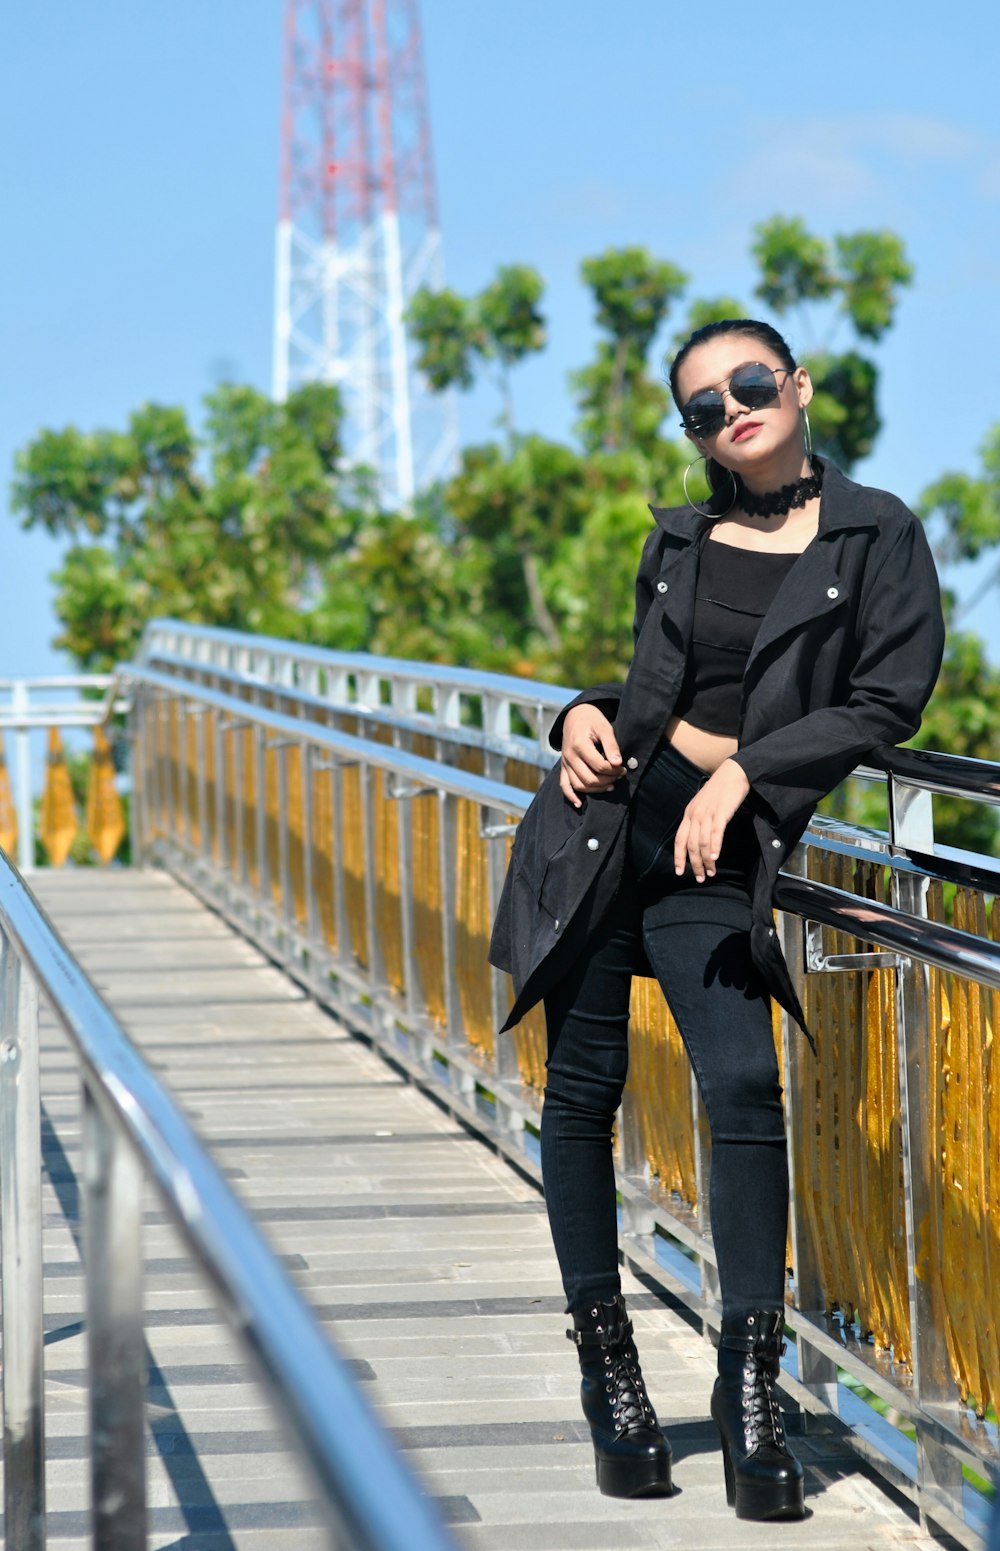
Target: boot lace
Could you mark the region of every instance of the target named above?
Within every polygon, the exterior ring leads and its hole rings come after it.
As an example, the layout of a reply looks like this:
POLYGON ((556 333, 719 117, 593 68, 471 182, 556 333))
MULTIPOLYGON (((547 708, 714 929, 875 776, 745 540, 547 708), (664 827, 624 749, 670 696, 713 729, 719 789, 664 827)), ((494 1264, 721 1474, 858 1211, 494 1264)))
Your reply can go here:
MULTIPOLYGON (((744 1361, 741 1390, 744 1443, 747 1454, 762 1446, 769 1445, 784 1453, 786 1445, 782 1414, 774 1387, 774 1380, 779 1351, 776 1341, 758 1339, 744 1361)), ((786 1348, 781 1342, 780 1352, 786 1348)))
POLYGON ((645 1428, 655 1428, 657 1424, 654 1410, 647 1393, 635 1345, 630 1339, 613 1339, 613 1332, 608 1332, 607 1339, 602 1339, 601 1346, 604 1358, 606 1392, 611 1400, 611 1407, 616 1433, 622 1434, 645 1428))

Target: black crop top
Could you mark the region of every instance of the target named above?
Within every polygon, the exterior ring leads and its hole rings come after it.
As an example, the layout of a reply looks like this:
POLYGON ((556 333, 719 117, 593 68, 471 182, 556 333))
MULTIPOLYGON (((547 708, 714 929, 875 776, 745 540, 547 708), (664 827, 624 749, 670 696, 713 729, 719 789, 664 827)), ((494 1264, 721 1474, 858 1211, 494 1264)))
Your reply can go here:
POLYGON ((747 550, 708 540, 702 546, 696 592, 692 640, 683 683, 673 714, 708 732, 730 736, 738 734, 741 687, 745 666, 763 617, 799 554, 747 550))

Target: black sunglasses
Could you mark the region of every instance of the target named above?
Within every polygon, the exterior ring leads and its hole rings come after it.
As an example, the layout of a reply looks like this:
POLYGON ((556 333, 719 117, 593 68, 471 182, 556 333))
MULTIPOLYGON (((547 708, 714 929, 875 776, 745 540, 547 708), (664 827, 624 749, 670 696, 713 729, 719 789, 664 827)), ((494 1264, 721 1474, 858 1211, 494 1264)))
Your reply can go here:
MULTIPOLYGON (((735 369, 728 380, 728 392, 744 407, 754 410, 772 406, 779 401, 780 391, 774 369, 762 363, 745 363, 735 369)), ((720 389, 725 383, 696 392, 681 409, 683 427, 694 435, 702 438, 715 435, 727 421, 725 404, 720 389)), ((793 369, 779 368, 786 378, 793 369)))

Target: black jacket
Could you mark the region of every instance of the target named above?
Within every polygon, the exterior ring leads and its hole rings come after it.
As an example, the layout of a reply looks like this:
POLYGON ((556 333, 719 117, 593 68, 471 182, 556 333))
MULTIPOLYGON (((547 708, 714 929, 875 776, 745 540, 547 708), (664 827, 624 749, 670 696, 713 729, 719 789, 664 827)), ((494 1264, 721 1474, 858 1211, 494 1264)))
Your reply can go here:
MULTIPOLYGON (((751 954, 773 996, 806 1027, 773 927, 772 894, 778 871, 804 831, 816 805, 879 743, 896 744, 914 735, 940 668, 944 637, 938 579, 920 521, 892 494, 855 484, 826 460, 817 537, 792 565, 762 623, 744 672, 737 759, 751 783, 747 799, 761 851, 752 873, 751 954)), ((549 772, 517 832, 492 934, 490 961, 513 975, 515 1001, 504 1029, 517 1022, 570 962, 613 902, 623 873, 626 807, 663 732, 682 684, 690 640, 699 554, 713 520, 684 508, 651 508, 657 524, 644 545, 636 580, 635 653, 624 685, 604 684, 585 691, 563 710, 549 735, 553 748, 560 748, 563 718, 572 705, 596 702, 612 720, 628 774, 610 792, 586 797, 578 810, 560 793, 558 764, 549 772)))

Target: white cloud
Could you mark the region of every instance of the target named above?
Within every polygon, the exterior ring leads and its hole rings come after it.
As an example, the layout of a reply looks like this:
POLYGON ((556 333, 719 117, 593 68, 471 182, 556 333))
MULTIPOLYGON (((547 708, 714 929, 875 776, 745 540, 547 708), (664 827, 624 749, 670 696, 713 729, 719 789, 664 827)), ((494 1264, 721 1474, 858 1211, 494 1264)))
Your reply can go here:
POLYGON ((754 149, 722 180, 721 197, 759 209, 763 200, 772 207, 803 207, 838 219, 848 213, 854 218, 885 217, 886 210, 931 162, 939 173, 950 167, 970 177, 980 197, 1000 198, 1000 142, 935 116, 909 113, 870 113, 857 115, 823 116, 799 122, 793 135, 786 126, 761 121, 753 138, 754 149))

